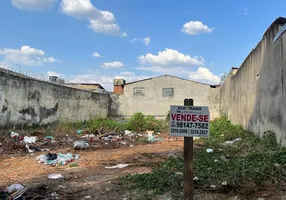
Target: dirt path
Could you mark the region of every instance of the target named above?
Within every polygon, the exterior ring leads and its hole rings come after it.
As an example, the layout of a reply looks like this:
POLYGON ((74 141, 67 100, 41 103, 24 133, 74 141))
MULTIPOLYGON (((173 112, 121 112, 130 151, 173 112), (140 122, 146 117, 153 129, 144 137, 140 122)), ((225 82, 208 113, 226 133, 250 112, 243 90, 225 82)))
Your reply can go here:
MULTIPOLYGON (((151 171, 150 167, 146 167, 146 163, 153 163, 163 161, 163 157, 173 152, 182 150, 183 142, 181 138, 169 140, 167 139, 151 144, 139 145, 132 147, 125 147, 114 149, 104 149, 92 151, 77 151, 80 155, 80 159, 76 163, 80 166, 76 167, 62 166, 54 167, 36 162, 36 157, 42 153, 38 153, 33 155, 27 155, 24 157, 13 157, 5 159, 0 162, 1 176, 0 183, 0 188, 4 188, 14 183, 29 184, 38 183, 48 181, 47 176, 51 173, 60 173, 64 175, 65 181, 77 186, 86 188, 90 185, 97 183, 103 182, 123 174, 126 173, 145 173, 151 171), (105 169, 104 166, 108 166, 120 164, 121 163, 130 165, 128 167, 121 169, 105 169), (90 179, 94 182, 85 181, 90 179), (150 156, 151 152, 155 156, 150 156)), ((75 153, 72 149, 62 149, 57 151, 57 153, 75 153)), ((62 182, 56 179, 57 183, 62 182)))

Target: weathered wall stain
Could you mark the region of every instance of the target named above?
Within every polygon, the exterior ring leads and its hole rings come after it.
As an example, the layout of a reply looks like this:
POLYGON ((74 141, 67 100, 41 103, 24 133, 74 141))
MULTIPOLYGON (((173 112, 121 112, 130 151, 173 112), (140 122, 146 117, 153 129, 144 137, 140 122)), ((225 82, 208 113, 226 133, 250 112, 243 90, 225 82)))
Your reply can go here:
POLYGON ((43 125, 55 122, 59 120, 76 121, 83 121, 95 117, 107 117, 109 105, 109 95, 107 94, 96 93, 68 87, 34 79, 20 76, 9 72, 4 69, 0 69, 0 128, 3 128, 11 126, 29 126, 34 124, 43 125))
POLYGON ((57 102, 54 108, 52 108, 48 109, 44 107, 41 107, 40 110, 40 121, 41 121, 46 118, 48 118, 54 115, 55 115, 58 110, 58 104, 57 102))

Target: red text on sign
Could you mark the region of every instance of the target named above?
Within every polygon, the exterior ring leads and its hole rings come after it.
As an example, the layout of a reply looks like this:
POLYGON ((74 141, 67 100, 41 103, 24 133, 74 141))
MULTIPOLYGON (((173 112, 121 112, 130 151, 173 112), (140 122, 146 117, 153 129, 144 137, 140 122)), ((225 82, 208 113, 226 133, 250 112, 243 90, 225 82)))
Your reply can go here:
POLYGON ((203 115, 187 114, 171 114, 171 117, 174 122, 174 120, 179 121, 185 121, 198 122, 196 121, 201 122, 208 122, 209 118, 208 120, 208 115, 203 115))

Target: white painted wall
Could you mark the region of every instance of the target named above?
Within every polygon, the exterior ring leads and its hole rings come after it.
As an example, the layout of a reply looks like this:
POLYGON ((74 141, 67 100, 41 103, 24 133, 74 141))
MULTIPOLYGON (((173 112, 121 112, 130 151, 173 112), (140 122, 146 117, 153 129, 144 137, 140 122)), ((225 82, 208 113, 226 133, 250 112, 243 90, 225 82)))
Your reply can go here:
POLYGON ((166 75, 140 81, 125 85, 124 90, 124 94, 120 95, 113 95, 114 104, 113 110, 118 109, 118 114, 128 117, 132 115, 137 112, 141 112, 146 115, 153 115, 159 117, 165 117, 169 110, 170 105, 183 105, 184 98, 190 98, 194 99, 194 105, 209 106, 211 118, 219 117, 219 88, 211 88, 210 85, 187 80, 176 77, 166 75), (174 97, 163 97, 162 92, 163 88, 174 88, 174 97), (134 96, 134 87, 144 87, 145 92, 144 96, 134 96))

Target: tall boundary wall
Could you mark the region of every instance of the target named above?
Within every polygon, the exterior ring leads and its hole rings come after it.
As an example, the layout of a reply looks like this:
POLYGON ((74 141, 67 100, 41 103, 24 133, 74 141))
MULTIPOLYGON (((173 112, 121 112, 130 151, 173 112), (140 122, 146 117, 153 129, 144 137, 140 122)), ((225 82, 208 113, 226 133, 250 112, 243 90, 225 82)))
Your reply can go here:
POLYGON ((230 73, 226 80, 220 87, 220 114, 226 114, 233 122, 241 124, 244 128, 261 136, 265 131, 271 131, 276 132, 277 140, 282 142, 283 145, 286 145, 286 137, 285 133, 286 129, 286 100, 285 96, 286 92, 285 82, 286 74, 286 33, 282 33, 275 43, 273 43, 275 36, 281 29, 286 20, 285 18, 277 18, 266 31, 262 39, 255 48, 251 52, 240 67, 235 73, 230 73))
POLYGON ((21 76, 4 69, 0 69, 0 127, 2 128, 18 126, 23 126, 36 124, 43 125, 55 122, 61 120, 74 122, 75 121, 83 121, 95 117, 107 117, 109 108, 109 94, 104 94, 91 92, 68 87, 48 82, 21 76))

